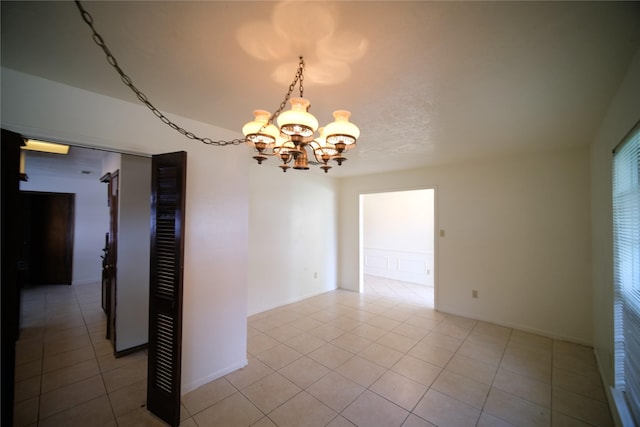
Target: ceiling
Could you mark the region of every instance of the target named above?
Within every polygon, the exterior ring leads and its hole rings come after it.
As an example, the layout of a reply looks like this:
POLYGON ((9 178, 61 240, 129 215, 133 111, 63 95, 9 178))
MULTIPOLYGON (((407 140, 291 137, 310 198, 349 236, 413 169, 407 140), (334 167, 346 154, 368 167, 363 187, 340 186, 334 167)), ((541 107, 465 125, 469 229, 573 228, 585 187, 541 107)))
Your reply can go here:
MULTIPOLYGON (((306 62, 304 93, 321 125, 330 122, 333 109, 348 109, 362 132, 356 149, 348 153, 349 161, 329 173, 344 176, 444 164, 589 145, 640 43, 640 2, 439 2, 363 1, 311 2, 231 1, 93 2, 83 3, 122 69, 161 111, 186 117, 238 132, 257 107, 273 112, 279 106, 296 71, 298 56, 303 54, 306 62)), ((139 102, 108 64, 73 2, 27 2, 1 1, 1 66, 135 103, 139 102)), ((217 140, 217 135, 199 135, 217 140)))

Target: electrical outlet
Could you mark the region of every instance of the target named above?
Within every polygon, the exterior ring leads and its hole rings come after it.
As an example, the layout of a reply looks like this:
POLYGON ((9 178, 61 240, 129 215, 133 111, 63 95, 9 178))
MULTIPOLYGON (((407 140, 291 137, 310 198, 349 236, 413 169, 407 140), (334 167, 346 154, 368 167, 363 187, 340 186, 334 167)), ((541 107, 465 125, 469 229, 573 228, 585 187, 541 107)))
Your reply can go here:
POLYGON ((313 278, 316 279, 318 278, 318 273, 316 272, 314 272, 313 278))
POLYGON ((478 291, 476 290, 472 290, 472 298, 478 298, 478 291))

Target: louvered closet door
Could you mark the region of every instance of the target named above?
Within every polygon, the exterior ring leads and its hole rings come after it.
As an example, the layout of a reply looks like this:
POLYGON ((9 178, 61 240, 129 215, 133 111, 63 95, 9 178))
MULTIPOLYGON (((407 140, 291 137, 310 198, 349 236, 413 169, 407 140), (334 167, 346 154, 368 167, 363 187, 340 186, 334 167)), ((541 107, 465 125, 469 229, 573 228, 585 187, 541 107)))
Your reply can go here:
POLYGON ((181 342, 183 261, 186 171, 186 151, 152 156, 151 229, 149 323, 148 371, 147 390, 147 406, 149 410, 172 426, 178 426, 180 417, 181 342))

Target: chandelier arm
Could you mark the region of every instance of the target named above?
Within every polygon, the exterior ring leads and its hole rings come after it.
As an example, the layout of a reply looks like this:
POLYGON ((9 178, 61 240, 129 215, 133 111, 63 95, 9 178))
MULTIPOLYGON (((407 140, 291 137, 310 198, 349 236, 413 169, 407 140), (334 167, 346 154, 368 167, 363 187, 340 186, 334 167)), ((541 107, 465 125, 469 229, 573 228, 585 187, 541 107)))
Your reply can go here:
MULTIPOLYGON (((338 155, 336 154, 330 154, 326 152, 326 147, 319 147, 319 150, 324 154, 328 155, 330 157, 326 160, 328 161, 333 159, 338 155)), ((313 152, 315 158, 317 162, 325 164, 325 160, 320 157, 318 157, 318 154, 315 149, 313 152)))
POLYGON ((278 156, 279 154, 275 152, 272 151, 268 152, 265 150, 261 152, 254 148, 254 151, 258 152, 263 155, 270 156, 278 156))
POLYGON ((324 161, 320 158, 318 156, 318 154, 317 154, 315 149, 312 149, 313 155, 315 159, 318 163, 324 163, 324 161))
POLYGON ((321 145, 318 141, 314 140, 313 140, 306 145, 308 145, 314 149, 314 153, 316 149, 317 149, 323 152, 323 153, 327 153, 327 150, 331 148, 321 145))
POLYGON ((325 152, 325 148, 320 145, 316 140, 313 140, 306 144, 309 148, 313 154, 314 157, 318 163, 324 163, 324 161, 320 158, 319 158, 317 153, 316 150, 320 150, 324 153, 325 152))
POLYGON ((248 141, 246 138, 238 138, 231 140, 214 140, 210 138, 203 138, 198 136, 191 132, 186 130, 172 121, 150 102, 146 95, 133 84, 132 80, 122 69, 106 44, 103 38, 96 30, 93 24, 93 17, 82 5, 79 0, 76 0, 75 3, 79 11, 84 22, 88 25, 92 32, 93 41, 102 49, 106 56, 108 62, 116 71, 119 75, 122 81, 136 96, 144 105, 152 111, 154 115, 160 119, 163 123, 189 139, 196 140, 208 145, 218 146, 237 145, 248 141))

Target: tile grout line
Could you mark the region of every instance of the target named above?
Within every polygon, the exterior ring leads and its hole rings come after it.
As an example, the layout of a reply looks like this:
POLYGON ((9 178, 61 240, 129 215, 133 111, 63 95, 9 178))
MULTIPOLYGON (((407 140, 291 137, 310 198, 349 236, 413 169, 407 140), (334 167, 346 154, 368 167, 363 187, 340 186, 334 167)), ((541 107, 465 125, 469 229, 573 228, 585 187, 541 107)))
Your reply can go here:
MULTIPOLYGON (((507 336, 494 372, 491 377, 491 381, 488 385, 488 391, 484 399, 478 420, 477 419, 476 424, 480 423, 480 418, 485 411, 489 395, 492 389, 502 390, 495 387, 497 376, 505 360, 506 354, 509 348, 509 343, 511 343, 514 338, 516 330, 512 328, 508 328, 509 332, 507 336)), ((306 391, 314 384, 321 380, 324 376, 317 379, 309 385, 302 388, 282 374, 282 370, 291 364, 303 357, 309 357, 308 354, 303 353, 300 357, 289 362, 284 366, 277 369, 273 369, 268 364, 264 364, 272 371, 269 375, 277 373, 298 386, 301 390, 296 393, 278 406, 270 411, 269 414, 284 405, 292 399, 300 395, 301 391, 310 392, 306 391)), ((392 370, 392 367, 381 366, 385 370, 367 387, 363 387, 363 390, 354 398, 340 411, 333 411, 338 414, 331 419, 335 420, 339 414, 342 415, 345 410, 367 390, 383 399, 401 408, 406 411, 406 409, 372 390, 371 387, 384 375, 392 370)), ((342 316, 346 316, 349 317, 350 312, 346 312, 345 309, 362 310, 362 308, 354 308, 355 304, 351 299, 347 302, 335 302, 343 308, 333 309, 332 312, 337 316, 332 320, 324 321, 322 325, 323 326, 342 316)), ((361 386, 361 385, 336 371, 337 368, 345 364, 355 356, 359 356, 359 353, 336 346, 337 347, 346 352, 351 353, 352 356, 347 360, 334 369, 332 369, 325 365, 317 361, 316 362, 326 367, 330 371, 325 376, 330 372, 343 377, 361 386)), ((553 393, 553 370, 555 358, 555 354, 554 349, 558 348, 558 343, 556 340, 550 339, 551 349, 551 357, 550 366, 551 364, 550 392, 553 393)), ((469 341, 473 334, 473 332, 481 322, 476 321, 474 325, 469 331, 453 353, 453 355, 457 354, 465 343, 471 343, 474 341, 469 341)), ((421 398, 418 399, 418 403, 423 399, 425 394, 431 389, 433 384, 446 369, 451 360, 451 358, 443 368, 438 365, 440 369, 438 376, 431 383, 426 389, 421 398)), ((521 395, 505 391, 503 392, 530 404, 538 406, 543 406, 530 399, 530 397, 520 397, 521 395)), ((272 338, 280 345, 284 345, 289 348, 291 348, 285 341, 271 336, 268 327, 265 331, 259 331, 260 333, 272 338)), ((234 388, 238 392, 243 396, 254 406, 257 406, 237 387, 231 381, 227 380, 234 388)), ((283 321, 285 322, 279 321, 274 328, 290 324, 296 321, 295 320, 283 321)), ((507 371, 530 378, 528 375, 522 373, 518 370, 507 369, 507 371)), ((407 411, 409 414, 404 420, 412 414, 419 418, 424 419, 413 412, 418 404, 416 404, 411 410, 407 411)), ((430 334, 434 332, 433 328, 428 330, 428 333, 417 341, 419 342, 430 334)), ((263 416, 272 421, 272 419, 259 408, 256 407, 263 416)), ((323 345, 332 344, 333 340, 325 341, 325 339, 321 339, 323 345)), ((473 407, 473 406, 453 396, 449 396, 453 399, 473 407)), ((416 342, 408 351, 401 352, 405 357, 417 343, 416 342)), ((324 406, 334 410, 319 399, 312 395, 317 400, 324 406)), ((352 330, 345 330, 341 328, 337 328, 342 330, 342 334, 351 333, 352 330)), ((378 336, 377 340, 371 340, 378 343, 382 346, 387 346, 378 342, 382 338, 378 336)), ((245 388, 249 387, 253 384, 262 380, 258 379, 250 384, 246 385, 245 388)), ((486 414, 489 416, 496 417, 496 419, 502 420, 502 418, 489 413, 486 414)), ((478 334, 482 334, 483 336, 492 337, 493 335, 489 333, 485 334, 478 332, 478 334)), ((373 313, 373 315, 387 317, 380 313, 373 313)), ((549 405, 549 411, 553 412, 551 408, 552 400, 549 405)), ((474 360, 481 362, 483 360, 474 358, 474 360)), ((387 330, 384 336, 391 332, 387 330)), ((392 307, 399 307, 398 303, 392 307)), ((325 310, 329 308, 323 305, 324 309, 325 310)), ((287 313, 277 313, 277 315, 285 314, 287 313)), ((302 332, 309 334, 308 330, 302 332)), ((264 352, 270 351, 269 349, 265 349, 264 352)), ((253 355, 258 361, 257 355, 253 355)), ((441 323, 446 317, 440 320, 441 323)), ((406 319, 405 322, 400 322, 400 324, 406 323, 406 319)), ((360 324, 367 324, 364 321, 360 324)), ((370 361, 373 363, 377 364, 376 362, 370 361)), ((493 362, 489 364, 493 366, 493 362)), ((549 418, 549 422, 551 422, 551 418, 549 418)), ((485 381, 478 381, 483 383, 485 381)), ((278 317, 280 320, 282 317, 278 317)), ((551 393, 550 397, 553 397, 551 393)))
POLYGON ((38 409, 36 417, 36 425, 40 425, 40 416, 42 400, 43 388, 44 369, 45 351, 45 339, 46 331, 47 317, 48 295, 48 291, 45 291, 45 301, 43 323, 43 329, 41 338, 42 348, 41 368, 40 375, 40 382, 38 398, 38 409))
MULTIPOLYGON (((437 379, 444 371, 445 368, 443 367, 438 375, 434 379, 429 386, 426 386, 426 389, 410 410, 408 410, 396 403, 390 400, 386 397, 381 395, 370 388, 374 384, 384 375, 389 372, 392 372, 405 378, 411 381, 416 381, 392 370, 393 366, 395 366, 403 357, 408 356, 410 351, 414 348, 427 336, 431 333, 433 329, 430 329, 425 336, 412 345, 407 351, 403 352, 402 357, 391 366, 392 367, 386 368, 385 366, 386 371, 382 374, 369 386, 364 389, 370 392, 407 412, 407 413, 402 422, 403 425, 411 415, 413 415, 421 419, 423 419, 413 412, 415 409, 431 388, 433 384, 437 379)), ((378 314, 374 313, 377 316, 388 317, 383 314, 388 312, 401 305, 401 302, 398 302, 386 311, 378 314)), ((391 348, 379 343, 380 339, 385 336, 393 330, 386 332, 388 333, 373 341, 388 348, 391 348)), ((360 395, 346 406, 340 414, 345 410, 356 400, 365 392, 363 391, 360 395)), ((394 292, 394 296, 391 298, 398 299, 405 299, 394 292)), ((406 324, 406 318, 405 321, 400 322, 396 327, 402 324, 406 324)), ((446 316, 437 323, 440 324, 446 317, 446 316)), ((397 351, 397 350, 392 348, 392 349, 397 351)))
MULTIPOLYGON (((489 386, 489 390, 484 400, 479 419, 476 423, 477 426, 484 411, 491 391, 494 387, 495 380, 497 376, 503 361, 510 341, 513 335, 514 329, 510 328, 509 331, 509 335, 503 350, 499 361, 497 366, 496 371, 492 378, 491 383, 489 386)), ((486 413, 492 416, 511 424, 510 422, 490 413, 486 413)))
MULTIPOLYGON (((370 385, 369 387, 365 387, 365 390, 367 390, 388 401, 398 407, 401 408, 406 411, 407 410, 406 409, 392 401, 370 389, 370 385)), ((442 373, 446 370, 446 365, 445 367, 441 367, 441 370, 438 376, 434 380, 431 384, 431 385, 427 387, 427 389, 424 394, 423 392, 422 398, 428 391, 428 390, 432 388, 432 385, 442 373)), ((460 346, 464 344, 467 340, 471 334, 473 327, 466 335, 464 339, 454 354, 459 350, 460 346)), ((380 375, 374 382, 374 383, 383 375, 392 370, 391 368, 383 367, 385 370, 386 368, 385 372, 380 375)), ((407 417, 411 414, 413 414, 413 409, 415 409, 415 408, 420 401, 420 398, 418 401, 411 410, 407 411, 409 414, 407 416, 407 417)), ((408 350, 402 354, 406 356, 411 349, 412 348, 420 342, 420 340, 415 344, 408 350)), ((395 307, 396 307, 401 303, 396 303, 395 305, 388 310, 385 312, 387 312, 395 307)), ((375 314, 379 316, 386 317, 385 315, 381 313, 375 314)), ((506 346, 505 344, 505 348, 502 353, 501 358, 506 350, 506 346)), ((428 336, 432 331, 431 329, 425 336, 428 336)), ((456 400, 460 400, 452 396, 448 396, 456 400)), ((439 323, 443 321, 443 320, 447 318, 445 316, 439 323)), ((406 322, 407 321, 403 322, 400 322, 398 326, 401 324, 406 322)), ((286 344, 279 340, 278 341, 282 344, 286 344)), ((268 332, 265 331, 264 333, 268 335, 268 332)), ((478 323, 476 320, 475 325, 479 324, 478 323)), ((373 342, 378 342, 380 338, 377 340, 373 342)), ((482 413, 482 409, 480 409, 480 414, 482 413)), ((392 331, 387 331, 387 335, 390 332, 392 331)), ((335 370, 332 371, 338 374, 340 373, 335 372, 335 370)), ((512 331, 510 329, 510 335, 512 331)), ((346 350, 346 351, 347 351, 354 353, 348 350, 346 350)), ((358 355, 356 352, 354 355, 358 355)), ((494 373, 494 379, 495 377, 496 373, 495 375, 494 373)), ((381 344, 379 345, 383 345, 385 344, 381 344)), ((485 401, 486 403, 486 399, 485 397, 485 401)), ((348 331, 344 332, 347 333, 348 331)), ((358 396, 359 397, 362 393, 358 396)), ((340 415, 342 412, 341 410, 340 415)), ((341 364, 344 365, 344 364, 345 363, 341 364)), ((498 366, 500 364, 499 362, 498 366)), ((409 380, 411 380, 410 377, 409 380)), ((394 320, 396 319, 391 319, 394 320)), ((267 351, 269 350, 264 350, 267 351)), ((466 402, 461 402, 464 403, 466 402)), ((484 403, 483 406, 484 408, 484 403)), ((480 408, 475 408, 478 409, 480 408)))
POLYGON ((94 344, 85 316, 82 305, 74 287, 74 295, 78 304, 85 327, 96 363, 102 382, 105 391, 105 395, 109 403, 114 422, 118 425, 118 421, 111 400, 106 384, 104 377, 104 373, 101 368, 95 348, 94 344))
MULTIPOLYGON (((336 371, 336 369, 342 366, 355 357, 362 357, 350 350, 339 347, 337 347, 352 354, 352 356, 346 361, 334 369, 331 368, 317 361, 316 362, 328 369, 335 374, 341 376, 347 380, 353 382, 364 389, 356 396, 339 412, 328 406, 311 394, 312 398, 319 401, 324 406, 337 413, 336 415, 332 420, 340 416, 344 417, 343 412, 354 402, 367 391, 385 400, 391 404, 408 413, 403 420, 403 424, 412 414, 416 416, 413 411, 420 401, 432 386, 427 386, 425 391, 417 401, 412 409, 408 410, 397 403, 390 400, 384 396, 371 389, 371 386, 377 382, 380 378, 389 372, 394 372, 391 367, 382 366, 375 362, 364 358, 366 360, 384 369, 384 370, 368 387, 358 383, 336 371)), ((401 353, 406 356, 411 349, 415 347, 421 340, 419 340, 406 351, 402 352, 387 345, 377 342, 383 337, 394 331, 385 329, 386 333, 376 340, 371 343, 377 343, 382 346, 401 353)), ((397 302, 383 313, 373 313, 374 315, 384 317, 398 322, 398 326, 405 323, 406 320, 401 322, 383 315, 402 304, 401 302, 397 302)), ((301 388, 301 391, 297 393, 285 402, 278 406, 279 407, 284 405, 289 401, 304 391, 308 393, 306 390, 311 386, 321 380, 323 377, 316 380, 306 388, 301 388)), ((279 373, 283 369, 301 358, 298 358, 281 368, 274 371, 279 373)), ((271 337, 277 340, 281 344, 290 348, 286 343, 274 337, 271 337)), ((350 330, 346 330, 339 328, 345 332, 339 336, 341 336, 349 332, 355 328, 350 330)), ((395 373, 414 382, 415 381, 401 374, 395 373)), ((326 341, 325 344, 332 344, 335 339, 330 341, 326 341)), ((285 324, 290 324, 296 320, 293 320, 289 322, 285 322, 285 324)), ((442 368, 439 377, 444 372, 444 368, 442 368)), ((446 318, 446 316, 438 322, 439 323, 446 318)), ((274 408, 270 413, 276 410, 278 408, 274 408)), ((266 335, 270 336, 266 330, 265 333, 266 335)), ((396 294, 393 298, 399 298, 396 294)), ((431 331, 431 330, 424 336, 426 337, 431 331)), ((302 357, 309 357, 303 354, 302 357)), ((436 377, 432 383, 438 378, 436 377)), ((265 352, 270 350, 268 348, 265 352)), ((361 322, 367 324, 367 322, 361 322)), ((393 366, 397 363, 396 361, 393 366)), ((282 375, 286 378, 283 374, 279 374, 282 375)))

